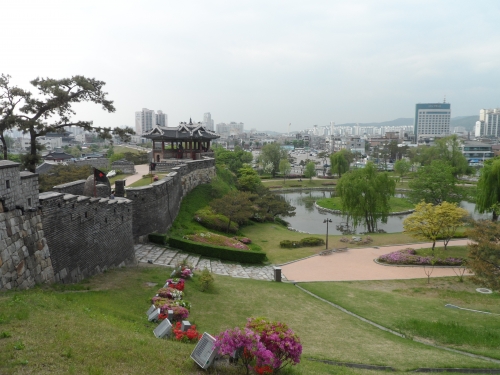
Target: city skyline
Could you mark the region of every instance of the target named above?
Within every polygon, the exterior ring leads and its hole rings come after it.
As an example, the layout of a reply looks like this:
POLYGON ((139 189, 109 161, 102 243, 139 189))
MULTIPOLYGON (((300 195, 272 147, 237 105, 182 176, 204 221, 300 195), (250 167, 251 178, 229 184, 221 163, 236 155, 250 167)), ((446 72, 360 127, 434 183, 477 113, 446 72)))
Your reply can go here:
POLYGON ((4 3, 5 21, 4 30, 16 30, 12 37, 3 37, 2 73, 11 74, 13 83, 25 89, 30 89, 29 81, 37 77, 61 78, 76 75, 92 76, 107 83, 104 89, 117 108, 114 114, 105 113, 98 105, 88 104, 75 105, 77 120, 93 120, 96 126, 134 126, 132 113, 140 108, 163 108, 172 126, 191 118, 203 122, 203 114, 210 112, 216 123, 242 121, 247 129, 270 130, 281 132, 296 131, 315 125, 378 122, 413 116, 416 103, 453 102, 452 117, 476 115, 483 108, 500 107, 500 72, 496 69, 500 56, 500 29, 497 25, 500 4, 492 0, 440 2, 383 0, 375 3, 365 0, 351 2, 327 1, 272 3, 262 1, 167 3, 153 0, 137 6, 135 2, 96 2, 76 3, 52 0, 41 3, 31 0, 4 3), (35 35, 45 43, 29 43, 35 35), (163 22, 153 22, 152 14, 163 22), (22 18, 23 28, 17 25, 22 18))

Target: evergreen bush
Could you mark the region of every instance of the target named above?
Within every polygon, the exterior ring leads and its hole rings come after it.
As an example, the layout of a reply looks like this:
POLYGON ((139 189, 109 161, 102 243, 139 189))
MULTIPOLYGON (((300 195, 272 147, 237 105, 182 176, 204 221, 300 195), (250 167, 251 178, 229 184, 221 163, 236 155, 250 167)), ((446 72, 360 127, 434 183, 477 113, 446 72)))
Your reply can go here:
MULTIPOLYGON (((216 230, 222 232, 227 230, 229 219, 225 216, 221 214, 217 214, 213 212, 211 208, 207 206, 195 212, 194 219, 195 220, 206 228, 216 230)), ((238 231, 238 224, 232 221, 228 232, 235 233, 238 231)))

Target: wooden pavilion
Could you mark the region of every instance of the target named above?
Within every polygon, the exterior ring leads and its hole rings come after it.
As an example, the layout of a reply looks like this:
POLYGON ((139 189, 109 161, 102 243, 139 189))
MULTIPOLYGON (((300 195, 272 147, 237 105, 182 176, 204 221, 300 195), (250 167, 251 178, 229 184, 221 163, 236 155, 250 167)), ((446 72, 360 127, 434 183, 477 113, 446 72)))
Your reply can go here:
POLYGON ((190 123, 180 123, 178 127, 163 127, 157 126, 149 132, 142 136, 153 141, 153 158, 155 162, 159 162, 169 159, 190 159, 195 160, 202 159, 203 156, 212 157, 215 155, 210 148, 212 140, 219 138, 215 133, 203 127, 201 123, 193 124, 190 118, 190 123))

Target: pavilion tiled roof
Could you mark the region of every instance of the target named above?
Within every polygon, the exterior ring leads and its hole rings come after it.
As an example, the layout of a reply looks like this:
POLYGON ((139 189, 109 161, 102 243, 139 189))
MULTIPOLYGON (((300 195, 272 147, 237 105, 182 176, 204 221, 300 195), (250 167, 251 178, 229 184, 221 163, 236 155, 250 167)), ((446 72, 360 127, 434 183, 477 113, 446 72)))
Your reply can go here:
POLYGON ((219 138, 220 136, 202 126, 201 123, 195 124, 191 124, 182 123, 177 127, 163 127, 157 126, 149 132, 142 136, 145 138, 155 140, 182 141, 196 140, 197 141, 210 140, 219 138))

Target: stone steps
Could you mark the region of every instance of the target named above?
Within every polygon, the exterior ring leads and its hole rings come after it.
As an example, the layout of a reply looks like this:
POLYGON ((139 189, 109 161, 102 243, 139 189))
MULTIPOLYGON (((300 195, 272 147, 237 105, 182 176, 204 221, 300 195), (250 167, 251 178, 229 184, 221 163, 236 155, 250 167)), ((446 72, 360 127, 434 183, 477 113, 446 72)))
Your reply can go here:
MULTIPOLYGON (((241 278, 248 278, 271 281, 274 279, 274 271, 273 266, 243 266, 237 263, 225 263, 219 260, 204 258, 197 255, 192 255, 180 252, 179 250, 168 247, 163 247, 152 244, 139 244, 135 246, 136 258, 138 262, 150 263, 163 266, 173 267, 180 262, 185 260, 199 270, 206 268, 215 274, 241 278)), ((286 276, 282 275, 282 280, 286 280, 286 276)))

